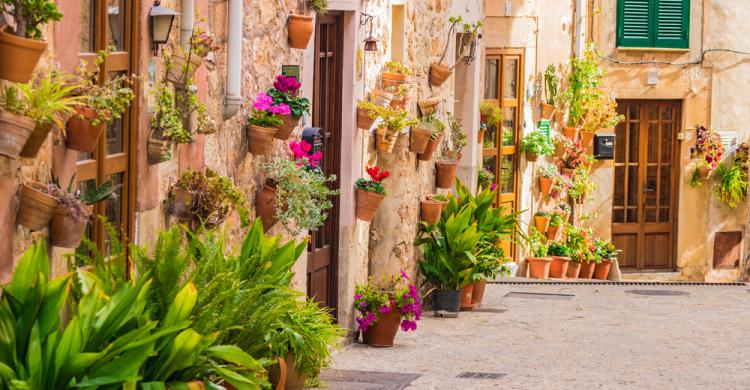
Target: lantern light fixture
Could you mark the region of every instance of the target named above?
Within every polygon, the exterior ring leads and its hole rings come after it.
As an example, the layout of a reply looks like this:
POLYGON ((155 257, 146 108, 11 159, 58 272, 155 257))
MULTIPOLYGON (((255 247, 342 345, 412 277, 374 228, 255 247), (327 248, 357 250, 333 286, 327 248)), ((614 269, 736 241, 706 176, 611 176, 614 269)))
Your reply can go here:
POLYGON ((366 13, 361 13, 360 18, 360 25, 365 26, 369 25, 369 31, 367 36, 364 42, 364 50, 368 52, 373 52, 378 50, 377 41, 373 35, 373 21, 374 15, 366 13))
POLYGON ((175 17, 180 15, 180 13, 172 9, 160 5, 160 0, 156 0, 149 13, 151 33, 152 47, 155 55, 158 54, 159 46, 168 42, 175 17))

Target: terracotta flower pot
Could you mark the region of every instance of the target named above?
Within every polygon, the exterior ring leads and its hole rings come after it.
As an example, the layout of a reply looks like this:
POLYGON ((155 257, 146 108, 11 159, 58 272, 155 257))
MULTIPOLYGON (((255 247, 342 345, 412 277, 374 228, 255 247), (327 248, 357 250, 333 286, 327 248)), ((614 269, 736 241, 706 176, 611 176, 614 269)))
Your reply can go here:
POLYGON ((41 148, 46 140, 49 133, 52 128, 52 124, 47 124, 45 125, 37 125, 31 133, 23 148, 19 154, 19 156, 26 158, 35 158, 41 148))
POLYGON ((408 83, 412 80, 410 76, 398 73, 386 72, 382 72, 381 76, 384 88, 387 88, 391 86, 399 87, 400 85, 408 83))
POLYGON ((29 182, 21 185, 20 196, 20 204, 17 216, 17 223, 31 230, 40 230, 47 226, 57 209, 59 202, 56 198, 39 189, 46 187, 42 184, 37 182, 29 182))
POLYGON ((3 79, 14 82, 25 83, 29 81, 38 63, 41 56, 47 48, 47 42, 42 40, 29 39, 15 35, 11 27, 7 25, 0 29, 0 57, 0 79, 3 79))
POLYGON ((368 191, 357 188, 356 191, 356 216, 357 218, 366 222, 371 222, 380 204, 386 195, 368 191))
POLYGON ((250 154, 261 155, 268 153, 272 148, 272 141, 277 129, 272 127, 265 127, 253 125, 247 125, 246 129, 248 140, 248 150, 250 154))
POLYGON ((434 139, 430 138, 424 151, 424 152, 418 154, 417 159, 421 161, 430 161, 434 153, 439 146, 444 134, 440 134, 439 136, 434 139))
POLYGON ((107 125, 103 122, 93 126, 92 122, 97 116, 96 111, 88 107, 77 107, 73 116, 68 121, 66 125, 66 144, 69 149, 90 153, 94 151, 98 144, 98 140, 107 125))
POLYGON ((527 151, 525 154, 526 160, 529 162, 536 162, 538 159, 538 155, 535 153, 527 151))
POLYGON ((554 106, 546 103, 541 103, 541 119, 550 120, 552 117, 554 110, 554 106))
POLYGON ((386 129, 382 128, 376 128, 376 143, 377 151, 384 153, 392 153, 398 138, 398 133, 394 134, 388 135, 386 129))
POLYGON ((549 277, 554 278, 565 279, 571 260, 569 257, 552 256, 553 261, 550 266, 549 277))
POLYGON ((452 188, 456 178, 458 162, 456 161, 438 161, 435 163, 436 167, 436 187, 441 188, 452 188))
POLYGON ((565 127, 563 131, 564 136, 570 140, 574 142, 576 141, 578 136, 579 130, 577 127, 565 127))
POLYGON ((36 126, 34 121, 24 116, 16 115, 6 111, 0 111, 0 155, 12 158, 16 158, 24 147, 29 137, 36 126))
POLYGON ((429 83, 431 86, 438 87, 442 86, 445 81, 450 77, 452 73, 452 69, 447 65, 443 63, 432 63, 430 66, 429 83))
POLYGON ((559 232, 560 226, 552 226, 550 225, 547 230, 546 235, 548 240, 555 240, 559 232))
POLYGON ((290 47, 298 49, 306 49, 314 29, 313 17, 304 15, 297 15, 293 14, 289 16, 287 27, 290 47))
POLYGON ((443 206, 443 202, 435 200, 427 199, 420 202, 420 210, 421 220, 422 220, 432 225, 437 223, 439 221, 441 213, 443 206))
POLYGON ((580 272, 578 278, 583 279, 591 279, 593 275, 595 268, 596 264, 593 262, 581 262, 581 267, 580 272))
POLYGON ((72 216, 68 207, 64 205, 59 205, 50 221, 50 238, 53 246, 68 248, 77 248, 80 244, 90 217, 93 211, 93 205, 84 206, 85 218, 80 220, 72 216))
POLYGON ((600 263, 596 264, 594 269, 593 278, 601 280, 607 280, 609 275, 612 264, 612 261, 608 259, 603 259, 600 263))
POLYGON ((474 305, 472 301, 473 293, 473 289, 474 285, 470 283, 463 287, 461 291, 461 300, 460 311, 469 311, 474 309, 474 305))
POLYGON ((380 317, 375 323, 368 327, 362 335, 363 342, 374 347, 392 347, 394 344, 394 340, 399 328, 401 320, 401 313, 399 307, 391 307, 390 311, 386 313, 381 313, 380 317))
POLYGON ((370 117, 370 111, 366 109, 361 108, 357 107, 357 127, 364 130, 369 130, 372 126, 376 119, 377 118, 370 117))
POLYGON ((153 134, 148 138, 147 145, 147 159, 148 163, 153 165, 158 164, 171 160, 172 154, 172 142, 165 140, 160 140, 153 136, 153 134))
POLYGON ((541 176, 539 178, 539 185, 541 194, 545 196, 549 196, 551 192, 552 186, 554 182, 552 178, 541 176))
POLYGON ((477 140, 478 145, 479 144, 483 144, 484 138, 486 132, 485 128, 481 127, 480 128, 478 131, 477 140))
POLYGON ((278 139, 284 141, 288 139, 291 135, 299 123, 300 119, 299 117, 295 118, 289 114, 281 115, 280 117, 283 123, 280 126, 276 127, 276 131, 273 138, 278 139))
POLYGON ((527 261, 529 266, 530 277, 538 279, 548 279, 549 275, 550 267, 552 262, 552 258, 546 257, 539 258, 535 257, 527 257, 527 261))
POLYGON ((255 205, 256 215, 260 218, 263 225, 264 231, 268 231, 278 220, 276 216, 276 184, 269 180, 265 182, 263 187, 260 192, 256 197, 255 205))
POLYGON ((417 102, 419 108, 422 116, 426 116, 433 113, 437 112, 440 100, 436 98, 430 98, 432 99, 421 100, 417 102))
POLYGON ((581 262, 571 260, 568 265, 568 268, 566 273, 566 277, 569 279, 573 279, 578 278, 581 270, 581 262))
POLYGON ((563 122, 564 116, 564 112, 559 110, 554 112, 554 121, 559 125, 561 125, 563 122))
POLYGON ((710 168, 705 166, 702 166, 697 168, 698 172, 700 178, 704 180, 708 179, 711 173, 711 169, 710 168))
POLYGON ((172 63, 169 71, 166 76, 168 81, 178 85, 183 85, 187 82, 188 78, 192 79, 195 73, 202 64, 204 59, 193 53, 190 54, 189 66, 185 66, 189 63, 187 58, 188 54, 179 51, 173 52, 171 59, 172 63))
POLYGON ((304 385, 307 378, 307 375, 298 370, 295 364, 295 356, 293 352, 290 352, 285 358, 278 363, 271 366, 268 371, 270 381, 274 389, 295 390, 300 390, 304 389, 304 385))
POLYGON ((395 108, 398 109, 405 110, 408 103, 408 99, 401 99, 393 98, 390 103, 391 108, 395 108))
POLYGON ((473 283, 472 303, 477 307, 481 306, 483 299, 484 294, 486 287, 486 280, 482 280, 473 283))
POLYGON ((593 153, 593 145, 595 134, 594 132, 588 131, 580 131, 581 143, 582 146, 586 148, 589 154, 593 153))
POLYGON ((545 216, 535 215, 534 218, 536 230, 543 233, 547 232, 548 228, 549 228, 549 224, 551 217, 549 216, 545 216))
POLYGON ((460 309, 462 290, 443 290, 437 289, 432 292, 431 296, 431 304, 436 316, 443 317, 454 318, 458 317, 460 309))
POLYGON ((371 102, 376 105, 383 106, 389 106, 391 101, 394 96, 393 94, 384 90, 379 89, 375 89, 370 92, 371 102))
POLYGON ((430 128, 415 126, 411 128, 410 141, 410 151, 417 153, 422 153, 425 151, 430 140, 431 132, 430 128))
POLYGON ((555 157, 559 159, 560 158, 562 158, 565 153, 565 145, 561 142, 557 142, 555 145, 555 157))

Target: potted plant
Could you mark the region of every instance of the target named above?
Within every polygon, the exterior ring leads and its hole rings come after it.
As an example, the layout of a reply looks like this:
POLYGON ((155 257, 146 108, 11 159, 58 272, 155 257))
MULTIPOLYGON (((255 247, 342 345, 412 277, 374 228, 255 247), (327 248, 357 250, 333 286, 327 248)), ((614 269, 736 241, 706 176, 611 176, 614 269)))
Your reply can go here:
POLYGON ((446 202, 443 196, 437 195, 430 195, 420 202, 420 216, 421 220, 431 225, 435 224, 440 218, 441 213, 443 206, 446 202))
POLYGON ((542 233, 546 233, 548 229, 551 217, 551 214, 547 211, 541 210, 536 212, 534 216, 535 226, 536 230, 542 233))
MULTIPOLYGON (((293 155, 293 160, 283 156, 275 156, 269 161, 261 165, 268 177, 275 185, 275 193, 273 205, 275 209, 273 220, 268 225, 264 220, 264 226, 272 226, 276 221, 280 221, 285 232, 291 235, 295 235, 302 231, 313 231, 321 227, 327 218, 327 212, 333 205, 331 197, 338 195, 339 191, 330 189, 327 183, 336 181, 335 175, 327 176, 321 169, 322 152, 318 151, 311 154, 312 145, 304 141, 290 141, 288 146, 293 155)), ((256 208, 262 205, 256 202, 256 208)))
POLYGON ((552 242, 548 248, 548 255, 552 257, 552 262, 550 266, 549 277, 554 278, 565 279, 569 265, 571 261, 571 252, 569 247, 563 242, 552 242))
POLYGON ((433 115, 428 115, 421 118, 418 123, 411 127, 410 138, 410 151, 417 153, 424 153, 432 136, 434 127, 442 124, 438 119, 437 121, 433 115))
POLYGON ((478 143, 483 143, 485 132, 487 128, 497 128, 500 124, 503 118, 502 110, 500 108, 498 104, 487 101, 483 101, 479 106, 480 116, 480 129, 478 135, 478 143))
POLYGON ((357 127, 364 130, 369 130, 379 115, 378 106, 372 103, 367 101, 359 100, 357 104, 357 127))
POLYGON ((571 224, 566 226, 565 230, 566 244, 571 249, 571 258, 573 262, 570 264, 567 276, 573 278, 591 279, 597 260, 595 256, 595 247, 592 241, 593 235, 590 229, 584 229, 571 224))
POLYGON ((618 252, 614 244, 606 240, 596 238, 594 242, 596 257, 601 260, 595 266, 593 276, 594 279, 603 280, 607 280, 611 269, 612 264, 616 259, 618 252))
MULTIPOLYGON (((290 14, 287 24, 288 40, 290 47, 297 49, 306 49, 310 39, 314 30, 313 17, 311 16, 296 14, 290 14)), ((328 11, 328 0, 308 0, 307 3, 318 15, 325 15, 328 11)))
POLYGON ((277 128, 284 124, 279 115, 285 115, 291 113, 290 107, 283 103, 278 104, 274 104, 272 97, 264 93, 259 93, 254 102, 251 116, 248 118, 246 130, 248 139, 248 151, 253 154, 259 155, 266 154, 271 148, 271 143, 277 131, 277 128))
POLYGON ((699 159, 694 172, 693 176, 699 179, 705 180, 710 176, 711 172, 717 168, 719 163, 722 159, 725 152, 720 136, 715 130, 699 125, 696 128, 696 145, 690 149, 690 156, 694 159, 699 159))
POLYGON ((560 159, 561 170, 562 174, 571 178, 574 176, 574 172, 580 168, 585 166, 591 163, 592 159, 587 153, 586 149, 579 143, 573 143, 566 147, 562 157, 560 159))
POLYGON ((489 189, 489 190, 493 191, 497 188, 497 184, 495 182, 495 175, 484 167, 480 167, 478 174, 478 187, 483 190, 489 189))
POLYGON ((2 0, 4 10, 12 16, 16 27, 15 31, 7 24, 0 29, 0 53, 4 53, 0 59, 0 78, 14 82, 24 83, 28 82, 41 56, 47 48, 47 42, 42 39, 42 31, 45 25, 52 21, 59 21, 63 15, 59 10, 55 1, 49 0, 2 0))
POLYGON ((522 138, 520 145, 521 151, 525 153, 527 162, 536 162, 539 155, 546 156, 553 155, 554 151, 554 147, 548 138, 547 134, 539 131, 534 131, 522 138))
POLYGON ((187 169, 181 175, 175 184, 170 188, 167 199, 167 213, 177 218, 179 222, 184 223, 193 231, 203 228, 209 229, 222 224, 232 209, 236 208, 244 220, 245 217, 245 199, 241 191, 234 186, 231 179, 220 175, 211 169, 207 169, 203 172, 187 169))
MULTIPOLYGON (((97 82, 98 77, 97 73, 90 71, 83 61, 78 68, 78 85, 76 93, 83 98, 82 104, 76 108, 75 112, 66 124, 66 133, 67 147, 74 150, 90 153, 96 149, 100 135, 108 124, 119 118, 128 108, 134 96, 132 89, 128 87, 132 81, 130 77, 122 75, 111 78, 102 85, 97 82)), ((94 63, 94 68, 98 69, 110 53, 109 51, 101 51, 94 63)))
POLYGON ((404 332, 416 330, 417 326, 416 322, 420 320, 422 307, 417 288, 410 282, 407 274, 402 271, 398 276, 383 277, 380 281, 370 277, 365 285, 359 284, 355 285, 354 306, 357 313, 356 321, 364 343, 377 347, 392 347, 399 325, 404 332))
POLYGON ((458 161, 461 156, 461 151, 467 143, 467 136, 463 129, 463 125, 460 119, 454 117, 451 113, 447 113, 448 126, 450 130, 449 136, 450 136, 449 142, 446 142, 444 147, 436 162, 436 187, 441 188, 450 188, 455 180, 457 171, 458 161))
POLYGON ((470 223, 473 211, 469 205, 466 205, 456 212, 443 212, 438 223, 430 228, 421 230, 415 244, 422 247, 424 255, 419 262, 419 269, 427 284, 433 288, 431 295, 431 304, 437 316, 454 318, 458 316, 461 299, 461 289, 467 284, 471 282, 475 258, 473 252, 481 237, 478 231, 476 222, 470 223))
POLYGON ((581 58, 575 57, 571 58, 571 69, 567 79, 568 87, 565 92, 563 97, 566 103, 569 108, 567 126, 564 130, 564 135, 573 141, 577 140, 578 129, 581 124, 583 119, 585 106, 588 100, 592 98, 592 93, 600 86, 603 73, 597 62, 598 55, 592 43, 581 58))
POLYGON ((410 97, 411 91, 410 87, 406 84, 401 84, 397 86, 393 85, 388 87, 387 86, 386 91, 392 93, 392 98, 390 102, 390 106, 395 109, 399 109, 406 110, 410 97))
POLYGON ((436 113, 439 108, 440 98, 430 98, 429 99, 419 100, 417 104, 422 117, 432 114, 436 113))
POLYGON ((555 211, 550 214, 550 219, 548 228, 546 234, 548 240, 555 240, 559 233, 560 228, 564 222, 561 214, 555 211))
POLYGON ((66 189, 61 188, 57 182, 49 184, 46 192, 58 199, 59 205, 50 221, 50 237, 52 245, 60 247, 71 248, 78 247, 83 237, 86 226, 93 212, 93 208, 96 203, 115 196, 115 192, 119 187, 110 182, 106 182, 99 186, 90 186, 83 192, 73 189, 74 176, 66 189))
POLYGON ((584 168, 580 168, 574 171, 569 188, 567 190, 568 195, 573 202, 577 204, 582 204, 588 195, 589 195, 595 191, 597 187, 595 182, 590 179, 588 170, 584 168))
POLYGON ((559 87, 560 80, 556 72, 555 64, 549 64, 544 73, 545 91, 545 102, 541 103, 541 118, 547 120, 551 119, 555 109, 559 87))
POLYGON ((580 132, 581 140, 581 144, 591 152, 593 152, 593 143, 596 131, 601 129, 610 128, 625 120, 624 116, 617 113, 617 102, 603 91, 599 90, 590 92, 590 97, 583 102, 582 107, 582 126, 580 132))
POLYGON ((555 152, 554 156, 558 159, 562 158, 565 152, 566 148, 573 146, 573 142, 566 137, 562 136, 556 134, 553 138, 553 144, 555 148, 555 152))
POLYGON ((404 128, 417 124, 417 121, 409 118, 407 112, 403 110, 397 110, 386 108, 380 108, 380 114, 381 120, 376 130, 377 151, 384 153, 391 153, 395 145, 399 135, 404 128))
POLYGON ((221 48, 215 44, 216 38, 211 34, 203 29, 200 25, 196 25, 191 32, 188 49, 184 49, 180 46, 173 47, 171 51, 164 51, 162 55, 164 59, 166 68, 165 76, 166 80, 178 86, 182 87, 191 83, 195 73, 202 64, 206 56, 210 53, 221 48))
POLYGON ((17 223, 33 231, 41 230, 48 225, 50 220, 58 208, 59 202, 57 198, 49 193, 49 185, 31 181, 22 184, 20 188, 19 201, 19 207, 16 219, 17 223))
POLYGON ((559 171, 555 165, 543 165, 539 170, 539 183, 540 193, 544 196, 549 196, 551 193, 553 184, 555 180, 559 175, 559 171))
MULTIPOLYGON (((451 16, 449 19, 450 26, 447 37, 445 46, 441 56, 437 62, 433 62, 430 66, 429 81, 430 85, 434 87, 440 87, 451 75, 457 63, 451 66, 444 63, 450 43, 457 28, 463 21, 462 16, 451 16)), ((458 49, 458 52, 462 52, 464 47, 470 47, 476 43, 482 23, 481 21, 470 23, 465 23, 461 26, 466 38, 462 40, 461 45, 463 47, 458 49)))
POLYGON ((422 117, 420 123, 425 126, 429 127, 431 132, 426 146, 423 152, 417 154, 417 159, 421 161, 427 161, 431 160, 434 153, 440 145, 445 132, 445 124, 436 114, 432 113, 422 117))
POLYGON ((384 88, 388 88, 394 86, 398 88, 411 82, 411 77, 413 76, 413 72, 405 65, 398 61, 386 61, 381 74, 382 83, 384 88))
POLYGON ((748 180, 747 153, 742 151, 748 147, 743 144, 738 147, 735 159, 731 164, 727 162, 720 162, 714 172, 714 176, 716 183, 714 190, 719 199, 728 207, 733 209, 742 203, 747 196, 748 188, 748 180))
POLYGON ((282 113, 280 116, 283 123, 280 127, 277 127, 277 131, 274 136, 276 139, 287 140, 295 129, 303 115, 309 112, 310 103, 308 99, 298 95, 301 87, 301 83, 297 81, 296 77, 279 75, 274 83, 273 88, 269 89, 268 95, 272 97, 274 105, 281 107, 285 106, 289 107, 290 112, 287 114, 282 113))
POLYGON ((366 171, 370 178, 369 180, 364 178, 359 178, 356 183, 356 214, 357 218, 366 222, 371 222, 380 204, 386 195, 386 191, 381 182, 390 176, 389 171, 383 171, 377 166, 367 167, 366 171))
POLYGON ((532 228, 526 239, 526 243, 529 251, 529 255, 526 259, 529 266, 529 273, 531 278, 542 279, 547 279, 549 276, 550 267, 553 260, 552 258, 547 256, 547 250, 548 250, 545 237, 541 232, 534 228, 532 228))
POLYGON ((390 107, 391 101, 394 97, 393 93, 386 90, 379 89, 375 89, 370 92, 370 101, 374 104, 378 106, 383 106, 390 107))
POLYGON ((156 109, 151 119, 151 130, 147 142, 147 157, 149 164, 158 164, 170 160, 172 153, 172 145, 176 143, 189 143, 193 141, 193 133, 184 127, 181 113, 175 104, 175 97, 171 89, 167 85, 162 85, 155 91, 156 99, 156 109))

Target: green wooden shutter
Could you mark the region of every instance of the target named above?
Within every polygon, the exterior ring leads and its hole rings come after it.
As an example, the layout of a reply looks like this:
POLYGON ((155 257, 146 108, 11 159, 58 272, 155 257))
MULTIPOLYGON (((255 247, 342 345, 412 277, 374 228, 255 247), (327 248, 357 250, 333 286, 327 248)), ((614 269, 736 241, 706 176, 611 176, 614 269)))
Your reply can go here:
POLYGON ((651 34, 653 22, 655 19, 652 5, 656 0, 618 0, 617 25, 617 45, 621 47, 653 47, 651 34))
POLYGON ((653 47, 668 48, 689 48, 689 24, 690 0, 658 0, 657 13, 657 22, 655 26, 654 41, 653 47))

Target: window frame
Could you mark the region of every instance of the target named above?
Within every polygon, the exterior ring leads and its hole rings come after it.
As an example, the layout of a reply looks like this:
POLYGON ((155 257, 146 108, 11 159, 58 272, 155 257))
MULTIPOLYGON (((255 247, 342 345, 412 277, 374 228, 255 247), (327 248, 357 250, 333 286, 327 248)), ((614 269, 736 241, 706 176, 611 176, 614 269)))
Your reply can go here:
POLYGON ((678 51, 688 51, 690 48, 690 16, 691 0, 682 0, 682 27, 684 31, 684 39, 676 40, 671 40, 659 39, 658 34, 659 23, 658 18, 658 10, 661 0, 647 0, 649 5, 648 38, 648 43, 644 39, 630 38, 624 38, 624 24, 625 4, 627 0, 617 0, 616 9, 616 48, 626 50, 655 50, 678 51))

